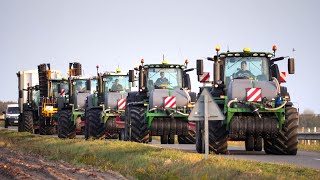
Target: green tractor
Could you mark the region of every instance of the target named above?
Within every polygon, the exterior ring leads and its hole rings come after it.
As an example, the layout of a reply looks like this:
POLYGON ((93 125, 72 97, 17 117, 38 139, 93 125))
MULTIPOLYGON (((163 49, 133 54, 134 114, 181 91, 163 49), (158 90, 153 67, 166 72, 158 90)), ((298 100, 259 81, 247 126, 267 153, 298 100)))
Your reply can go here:
POLYGON ((127 73, 121 73, 121 69, 117 68, 116 72, 107 72, 103 74, 98 74, 98 65, 97 67, 98 79, 98 83, 97 92, 89 96, 87 100, 86 119, 86 125, 85 138, 104 139, 124 139, 124 116, 125 112, 126 98, 128 94, 131 90, 131 83, 129 83, 129 77, 127 73))
MULTIPOLYGON (((144 60, 142 58, 140 67, 134 69, 138 72, 139 80, 139 87, 137 92, 129 92, 126 101, 126 107, 125 140, 135 141, 136 142, 147 143, 152 140, 150 136, 160 136, 162 144, 174 144, 175 141, 174 136, 178 135, 179 143, 186 144, 195 143, 195 124, 188 123, 188 116, 194 103, 196 100, 196 93, 190 92, 191 88, 190 78, 188 72, 194 70, 193 68, 187 70, 187 59, 185 65, 173 64, 168 64, 164 59, 162 64, 144 64, 144 60)), ((134 82, 135 77, 134 70, 129 70, 129 81, 134 82)))
POLYGON ((34 133, 34 124, 35 126, 39 119, 38 109, 39 99, 40 98, 39 95, 38 90, 39 92, 39 85, 35 85, 37 86, 28 87, 19 91, 19 98, 23 98, 23 91, 27 91, 27 95, 26 102, 25 104, 24 102, 22 108, 20 107, 21 112, 19 116, 18 123, 18 132, 27 132, 34 133))
MULTIPOLYGON (((207 59, 214 62, 214 80, 211 87, 207 87, 214 101, 225 116, 225 120, 209 121, 209 150, 217 154, 227 154, 227 140, 238 141, 245 141, 245 147, 246 151, 261 151, 264 143, 264 151, 268 154, 296 155, 298 142, 298 111, 293 105, 286 87, 280 85, 283 80, 283 72, 280 73, 276 62, 286 59, 288 57, 275 57, 276 46, 273 47, 273 53, 265 52, 250 52, 250 48, 244 48, 243 52, 231 52, 219 53, 220 47, 216 46, 217 55, 207 59)), ((200 121, 196 123, 196 148, 199 153, 204 153, 204 122, 200 121)), ((202 60, 197 60, 197 72, 200 80, 204 73, 202 60)), ((294 75, 294 58, 288 58, 288 73, 294 75)))
MULTIPOLYGON (((77 133, 82 134, 84 133, 85 125, 85 117, 86 101, 87 97, 95 90, 90 88, 90 84, 96 83, 96 79, 92 78, 86 78, 82 76, 82 71, 81 64, 77 62, 69 63, 68 92, 66 92, 67 95, 58 98, 57 105, 58 103, 58 111, 59 115, 58 120, 58 138, 75 138, 77 133)), ((58 88, 60 93, 66 91, 60 86, 58 88)))

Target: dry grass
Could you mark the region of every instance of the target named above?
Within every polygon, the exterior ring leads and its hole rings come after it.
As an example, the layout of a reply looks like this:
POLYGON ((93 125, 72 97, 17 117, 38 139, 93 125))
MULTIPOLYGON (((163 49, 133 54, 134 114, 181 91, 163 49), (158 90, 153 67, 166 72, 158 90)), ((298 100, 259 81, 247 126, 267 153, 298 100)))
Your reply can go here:
POLYGON ((288 165, 273 164, 231 159, 218 155, 211 155, 208 161, 203 160, 203 155, 175 150, 158 148, 147 145, 129 142, 113 141, 86 141, 82 139, 62 140, 56 138, 34 135, 27 133, 19 133, 12 131, 2 130, 0 133, 0 146, 22 151, 29 153, 38 154, 52 160, 62 160, 77 165, 90 165, 96 168, 104 170, 112 170, 117 171, 127 177, 132 177, 138 179, 249 179, 320 179, 320 171, 288 165))

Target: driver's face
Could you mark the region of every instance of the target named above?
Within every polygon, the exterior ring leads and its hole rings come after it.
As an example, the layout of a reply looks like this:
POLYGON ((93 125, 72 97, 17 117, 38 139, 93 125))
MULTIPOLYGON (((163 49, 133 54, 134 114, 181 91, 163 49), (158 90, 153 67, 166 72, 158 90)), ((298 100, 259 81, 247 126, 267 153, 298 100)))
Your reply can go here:
POLYGON ((241 68, 244 72, 246 70, 246 66, 248 66, 244 63, 241 64, 241 68))
POLYGON ((162 79, 164 77, 164 73, 163 73, 160 74, 162 79))

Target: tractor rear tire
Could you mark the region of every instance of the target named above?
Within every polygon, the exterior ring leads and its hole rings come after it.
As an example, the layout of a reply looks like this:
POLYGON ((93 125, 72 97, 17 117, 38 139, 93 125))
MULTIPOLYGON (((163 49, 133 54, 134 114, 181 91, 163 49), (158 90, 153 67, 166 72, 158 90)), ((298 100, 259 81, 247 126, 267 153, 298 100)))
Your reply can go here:
POLYGON ((260 137, 255 137, 254 140, 254 151, 262 151, 262 138, 260 137))
POLYGON ((204 144, 204 136, 203 129, 204 131, 203 123, 201 122, 197 122, 196 125, 196 149, 198 153, 204 153, 205 149, 204 144))
POLYGON ((33 133, 33 112, 31 111, 24 111, 23 116, 22 123, 22 127, 24 131, 24 132, 28 132, 33 133))
POLYGON ((86 119, 88 123, 86 126, 87 130, 86 131, 87 135, 86 136, 88 140, 88 138, 99 139, 104 139, 105 137, 105 133, 106 127, 101 118, 102 110, 103 109, 89 109, 86 113, 87 117, 86 119))
POLYGON ((227 148, 228 144, 227 143, 227 135, 226 126, 220 121, 212 121, 210 122, 209 123, 209 150, 214 152, 216 154, 227 154, 228 152, 227 148))
POLYGON ((178 140, 179 144, 195 144, 196 140, 196 133, 193 131, 189 130, 188 133, 188 135, 178 135, 178 140))
POLYGON ((62 110, 60 113, 60 115, 58 121, 58 137, 64 139, 68 138, 71 139, 75 138, 76 136, 76 126, 72 120, 71 122, 72 115, 72 111, 68 109, 66 110, 62 110))
POLYGON ((297 153, 298 139, 298 113, 296 108, 292 107, 286 107, 285 117, 285 121, 283 125, 281 130, 277 133, 277 138, 271 139, 266 139, 264 148, 266 153, 270 153, 278 155, 296 155, 297 153))
POLYGON ((245 147, 246 151, 253 151, 254 150, 255 140, 253 136, 249 136, 245 141, 245 147))
POLYGON ((137 106, 133 106, 128 109, 130 109, 129 113, 129 117, 131 120, 131 141, 133 141, 143 143, 148 143, 149 141, 149 134, 148 125, 145 121, 145 117, 146 109, 145 107, 137 106))

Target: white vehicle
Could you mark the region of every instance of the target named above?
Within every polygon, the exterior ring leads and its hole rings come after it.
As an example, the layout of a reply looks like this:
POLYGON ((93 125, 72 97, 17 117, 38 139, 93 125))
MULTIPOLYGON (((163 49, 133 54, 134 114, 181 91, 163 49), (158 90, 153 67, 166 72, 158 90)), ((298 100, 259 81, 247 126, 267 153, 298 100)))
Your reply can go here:
POLYGON ((6 127, 10 125, 17 125, 18 123, 18 118, 20 113, 18 104, 8 104, 7 107, 5 114, 5 117, 6 127))

